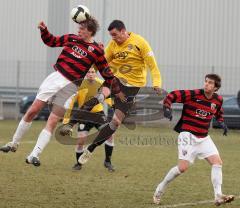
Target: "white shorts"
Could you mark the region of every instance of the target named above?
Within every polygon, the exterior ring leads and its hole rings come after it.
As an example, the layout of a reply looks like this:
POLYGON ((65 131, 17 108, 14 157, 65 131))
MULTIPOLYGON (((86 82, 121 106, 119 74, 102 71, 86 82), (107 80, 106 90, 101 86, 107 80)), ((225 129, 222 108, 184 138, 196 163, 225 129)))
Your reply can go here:
POLYGON ((77 86, 67 79, 60 73, 56 71, 52 73, 47 77, 45 79, 40 86, 37 94, 36 99, 38 99, 42 101, 56 104, 64 108, 64 104, 68 98, 72 95, 77 92, 77 86))
POLYGON ((219 155, 219 153, 217 149, 210 136, 209 135, 203 138, 198 138, 194 135, 189 132, 181 132, 178 137, 178 158, 181 160, 186 160, 190 162, 190 163, 194 163, 194 159, 195 160, 197 156, 199 159, 203 159, 213 155, 219 155))

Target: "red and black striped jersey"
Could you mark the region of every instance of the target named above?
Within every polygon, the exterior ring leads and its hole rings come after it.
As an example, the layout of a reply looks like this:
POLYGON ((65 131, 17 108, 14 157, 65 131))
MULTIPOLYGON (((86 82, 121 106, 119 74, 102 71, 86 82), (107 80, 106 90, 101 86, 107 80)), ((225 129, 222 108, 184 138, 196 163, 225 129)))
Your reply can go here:
POLYGON ((81 83, 81 81, 84 77, 94 63, 107 84, 111 84, 114 77, 113 73, 112 73, 104 56, 104 50, 100 47, 98 43, 95 42, 91 43, 85 42, 78 36, 74 34, 68 34, 61 36, 55 36, 50 33, 46 27, 44 30, 41 30, 41 38, 45 44, 51 47, 63 47, 61 54, 60 54, 56 63, 54 66, 55 70, 59 71, 62 75, 72 82, 81 83))
POLYGON ((214 115, 219 122, 223 122, 223 111, 222 106, 223 98, 216 93, 215 92, 210 100, 205 95, 203 89, 197 89, 195 90, 177 90, 170 92, 164 100, 164 105, 169 108, 171 108, 172 103, 183 103, 183 108, 181 117, 174 129, 178 132, 186 131, 190 132, 200 138, 208 136, 208 132, 212 118, 214 115))

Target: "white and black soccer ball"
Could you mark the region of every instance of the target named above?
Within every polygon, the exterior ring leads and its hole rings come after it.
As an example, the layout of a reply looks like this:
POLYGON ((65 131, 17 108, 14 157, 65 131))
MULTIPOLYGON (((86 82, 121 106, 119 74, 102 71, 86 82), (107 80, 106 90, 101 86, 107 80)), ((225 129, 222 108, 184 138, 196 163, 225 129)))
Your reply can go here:
POLYGON ((90 12, 88 8, 86 6, 82 5, 78 5, 77 7, 73 8, 70 14, 71 17, 73 21, 77 23, 81 23, 81 22, 86 20, 86 19, 90 17, 90 12))

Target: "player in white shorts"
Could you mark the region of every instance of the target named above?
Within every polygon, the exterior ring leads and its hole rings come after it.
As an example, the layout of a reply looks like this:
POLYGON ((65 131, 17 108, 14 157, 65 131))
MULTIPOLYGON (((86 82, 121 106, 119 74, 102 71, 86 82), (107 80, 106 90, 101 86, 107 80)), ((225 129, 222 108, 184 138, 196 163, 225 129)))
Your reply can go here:
POLYGON ((169 183, 187 170, 190 164, 193 164, 196 158, 205 159, 212 166, 211 175, 211 179, 214 191, 215 203, 216 206, 234 201, 234 195, 226 195, 222 194, 222 161, 218 151, 210 136, 208 135, 208 131, 213 115, 224 130, 224 135, 227 136, 228 129, 223 120, 222 97, 215 93, 221 86, 221 78, 215 74, 208 74, 205 77, 204 89, 188 90, 176 90, 169 93, 165 99, 163 108, 165 117, 171 120, 172 118, 172 112, 171 107, 172 103, 183 103, 182 115, 179 121, 175 127, 175 130, 180 133, 178 137, 178 158, 179 160, 178 165, 172 168, 157 187, 153 196, 153 200, 155 204, 159 204, 162 197, 169 183))
POLYGON ((119 90, 116 78, 114 77, 104 56, 104 52, 101 46, 96 42, 93 39, 99 27, 97 20, 90 16, 88 19, 80 23, 79 26, 78 35, 72 34, 68 34, 61 36, 53 36, 48 30, 44 22, 40 22, 38 26, 40 30, 42 39, 45 44, 51 47, 63 47, 62 51, 54 67, 56 71, 49 75, 43 82, 40 87, 35 100, 21 120, 13 136, 12 141, 1 147, 0 146, 0 151, 7 152, 15 152, 17 149, 21 139, 29 129, 32 123, 32 121, 44 106, 49 102, 53 103, 51 113, 46 124, 46 125, 39 135, 35 146, 31 154, 27 157, 26 162, 35 166, 40 166, 39 156, 40 154, 49 142, 58 121, 63 117, 65 112, 64 105, 65 101, 73 94, 77 92, 77 88, 93 64, 94 64, 102 76, 105 80, 101 89, 100 96, 95 98, 98 102, 104 101, 104 96, 109 94, 112 83, 115 87, 111 89, 112 93, 118 96, 119 90))

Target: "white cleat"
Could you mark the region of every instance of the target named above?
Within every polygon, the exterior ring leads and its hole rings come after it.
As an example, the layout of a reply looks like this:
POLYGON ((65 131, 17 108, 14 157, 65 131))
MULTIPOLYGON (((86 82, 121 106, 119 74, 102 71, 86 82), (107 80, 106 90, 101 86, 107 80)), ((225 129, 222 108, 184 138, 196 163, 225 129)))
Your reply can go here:
POLYGON ((229 203, 233 201, 234 201, 234 195, 218 195, 216 199, 215 200, 215 205, 218 206, 222 205, 223 204, 229 203))
POLYGON ((5 146, 0 147, 0 151, 5 152, 3 153, 8 153, 9 151, 14 152, 16 152, 19 144, 17 143, 10 142, 4 145, 5 146))
POLYGON ((78 162, 83 165, 84 164, 89 160, 92 154, 87 148, 85 150, 84 148, 83 154, 79 157, 78 162))
POLYGON ((153 196, 153 203, 159 205, 161 201, 161 198, 163 194, 164 193, 156 190, 153 196))

